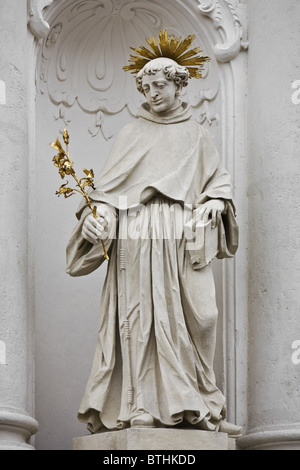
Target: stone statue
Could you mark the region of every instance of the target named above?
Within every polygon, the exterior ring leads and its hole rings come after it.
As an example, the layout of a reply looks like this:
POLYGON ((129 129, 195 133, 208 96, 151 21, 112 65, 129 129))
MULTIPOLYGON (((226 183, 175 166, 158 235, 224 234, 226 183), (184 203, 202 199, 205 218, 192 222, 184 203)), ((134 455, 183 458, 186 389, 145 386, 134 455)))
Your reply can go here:
POLYGON ((136 75, 137 89, 145 95, 146 102, 139 111, 138 118, 124 127, 117 137, 103 172, 89 195, 98 210, 97 221, 83 201, 77 212, 78 221, 67 248, 67 272, 72 276, 87 275, 99 267, 104 261, 101 239, 105 241, 110 258, 102 294, 98 340, 90 377, 79 410, 78 419, 86 423, 91 433, 137 426, 150 427, 167 427, 182 426, 211 431, 223 431, 232 436, 240 436, 241 428, 225 421, 225 398, 216 385, 213 364, 216 339, 217 310, 213 274, 209 259, 203 262, 203 246, 197 251, 190 250, 185 231, 188 225, 204 224, 208 243, 211 232, 217 234, 217 256, 221 258, 234 256, 237 246, 237 235, 230 177, 221 164, 214 143, 207 130, 191 119, 191 110, 188 104, 181 101, 181 89, 188 84, 190 71, 172 59, 160 57, 149 61, 136 75))

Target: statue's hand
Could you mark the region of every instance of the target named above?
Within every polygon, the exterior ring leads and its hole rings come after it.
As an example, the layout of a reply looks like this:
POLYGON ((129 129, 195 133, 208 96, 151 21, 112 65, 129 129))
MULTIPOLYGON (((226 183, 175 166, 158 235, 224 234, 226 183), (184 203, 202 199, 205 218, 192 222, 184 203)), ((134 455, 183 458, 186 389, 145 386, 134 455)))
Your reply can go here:
POLYGON ((97 219, 94 218, 93 214, 88 215, 85 219, 82 229, 82 236, 88 241, 94 245, 100 244, 101 240, 105 241, 107 240, 109 231, 108 230, 110 222, 110 218, 108 212, 103 210, 103 206, 97 208, 97 219))
POLYGON ((212 223, 212 228, 215 228, 219 223, 220 222, 222 213, 225 211, 225 202, 221 199, 212 199, 203 204, 196 209, 195 214, 198 219, 203 221, 205 224, 211 217, 212 223))

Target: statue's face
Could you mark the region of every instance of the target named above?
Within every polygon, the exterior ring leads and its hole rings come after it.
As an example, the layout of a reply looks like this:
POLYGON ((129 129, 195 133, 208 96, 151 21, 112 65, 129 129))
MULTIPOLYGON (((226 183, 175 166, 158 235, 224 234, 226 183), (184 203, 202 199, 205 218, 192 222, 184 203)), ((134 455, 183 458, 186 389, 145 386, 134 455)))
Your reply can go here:
POLYGON ((163 70, 161 70, 152 75, 144 75, 142 79, 142 86, 144 94, 149 105, 152 113, 157 114, 165 113, 178 105, 179 99, 179 86, 172 80, 168 80, 163 70))

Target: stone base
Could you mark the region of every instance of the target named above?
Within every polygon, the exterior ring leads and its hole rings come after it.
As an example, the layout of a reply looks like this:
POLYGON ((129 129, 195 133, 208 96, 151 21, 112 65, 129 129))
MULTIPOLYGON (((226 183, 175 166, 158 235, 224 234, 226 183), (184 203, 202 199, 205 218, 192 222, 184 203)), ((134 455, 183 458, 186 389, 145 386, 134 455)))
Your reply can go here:
POLYGON ((14 409, 0 409, 0 450, 34 450, 34 447, 28 443, 32 435, 36 433, 38 429, 38 424, 36 420, 24 413, 14 409))
POLYGON ((73 450, 168 450, 235 450, 235 439, 229 438, 227 434, 195 430, 156 428, 130 428, 125 430, 119 431, 106 432, 84 437, 74 438, 72 442, 72 446, 73 450))

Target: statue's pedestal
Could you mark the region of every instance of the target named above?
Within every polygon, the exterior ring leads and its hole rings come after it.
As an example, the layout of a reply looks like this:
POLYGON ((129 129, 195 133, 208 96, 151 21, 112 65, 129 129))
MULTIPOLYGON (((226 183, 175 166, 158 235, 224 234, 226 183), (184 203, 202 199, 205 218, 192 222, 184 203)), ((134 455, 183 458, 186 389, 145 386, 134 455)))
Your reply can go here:
POLYGON ((119 431, 106 432, 84 437, 74 438, 72 444, 73 450, 174 450, 235 450, 235 439, 229 438, 227 434, 195 430, 156 428, 130 428, 125 430, 119 431))

